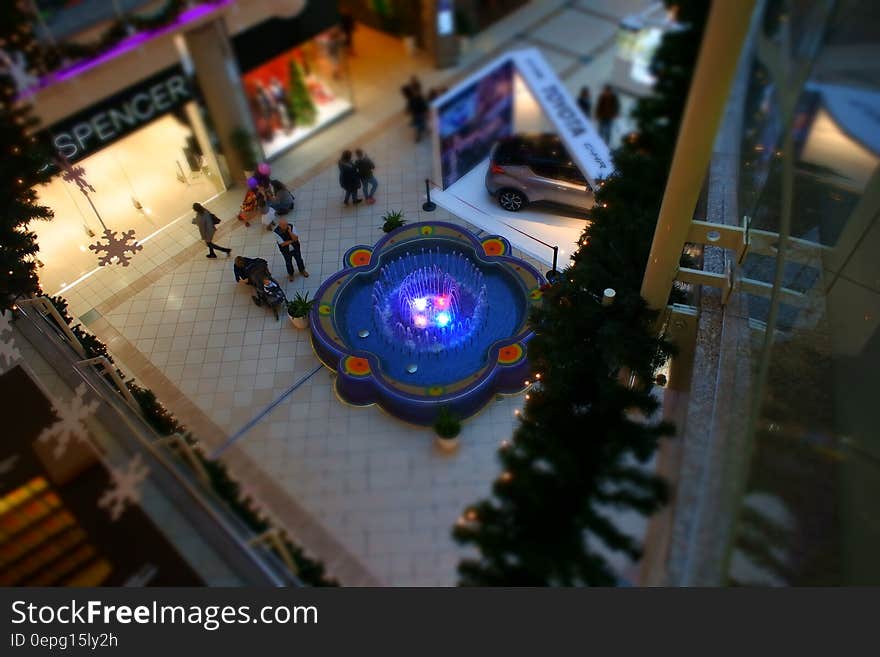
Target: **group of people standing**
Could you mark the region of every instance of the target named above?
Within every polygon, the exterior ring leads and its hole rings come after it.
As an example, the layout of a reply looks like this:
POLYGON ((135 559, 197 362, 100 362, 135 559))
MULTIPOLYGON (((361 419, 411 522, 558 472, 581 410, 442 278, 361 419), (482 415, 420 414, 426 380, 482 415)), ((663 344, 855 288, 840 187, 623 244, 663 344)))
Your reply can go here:
MULTIPOLYGON (((612 133, 613 124, 620 112, 620 104, 618 96, 614 92, 610 85, 606 84, 596 104, 595 116, 598 126, 598 131, 603 140, 610 144, 612 133)), ((577 102, 582 112, 588 119, 592 118, 592 102, 589 87, 583 86, 579 94, 577 102)))
POLYGON ((247 181, 248 187, 237 218, 250 227, 250 221, 259 218, 267 230, 272 230, 278 217, 288 214, 293 211, 295 199, 293 195, 282 182, 270 177, 271 170, 268 164, 260 163, 255 172, 247 181))
MULTIPOLYGON (((285 264, 289 280, 293 281, 296 271, 293 264, 295 260, 298 272, 304 277, 310 277, 302 257, 300 239, 295 227, 286 217, 294 208, 295 197, 284 184, 270 177, 271 170, 268 164, 261 163, 252 177, 248 179, 248 189, 237 218, 249 226, 249 220, 259 213, 267 230, 272 232, 285 264)), ((217 245, 213 241, 220 219, 200 204, 194 203, 193 208, 196 214, 191 223, 198 226, 200 237, 209 248, 208 258, 216 258, 216 250, 230 255, 231 249, 217 245)))
POLYGON ((354 156, 350 150, 344 150, 338 162, 339 174, 339 184, 345 193, 343 203, 347 206, 351 203, 356 205, 364 201, 371 205, 376 202, 374 197, 378 184, 374 174, 375 164, 372 160, 361 148, 354 150, 354 156), (358 198, 358 192, 362 187, 364 195, 363 199, 358 198))

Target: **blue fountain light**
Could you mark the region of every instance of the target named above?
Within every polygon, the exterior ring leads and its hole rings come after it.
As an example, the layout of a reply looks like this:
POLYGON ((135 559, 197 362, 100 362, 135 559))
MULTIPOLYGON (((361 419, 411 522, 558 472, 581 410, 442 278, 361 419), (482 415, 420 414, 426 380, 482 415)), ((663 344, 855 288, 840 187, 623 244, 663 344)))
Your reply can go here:
POLYGON ((486 312, 486 285, 482 271, 462 253, 457 251, 443 251, 439 249, 404 253, 382 267, 373 288, 374 319, 386 342, 416 352, 439 352, 458 348, 470 343, 480 332, 486 312))

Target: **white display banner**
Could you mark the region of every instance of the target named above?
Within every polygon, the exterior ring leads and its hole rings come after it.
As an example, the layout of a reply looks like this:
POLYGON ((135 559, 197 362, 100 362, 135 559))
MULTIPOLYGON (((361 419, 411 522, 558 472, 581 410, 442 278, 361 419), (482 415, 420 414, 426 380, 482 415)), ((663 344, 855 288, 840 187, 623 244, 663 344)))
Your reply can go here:
POLYGON ((614 169, 610 149, 598 133, 592 122, 585 117, 573 98, 538 49, 532 48, 511 53, 517 70, 533 95, 565 144, 569 153, 592 187, 596 187, 598 182, 610 176, 614 169))

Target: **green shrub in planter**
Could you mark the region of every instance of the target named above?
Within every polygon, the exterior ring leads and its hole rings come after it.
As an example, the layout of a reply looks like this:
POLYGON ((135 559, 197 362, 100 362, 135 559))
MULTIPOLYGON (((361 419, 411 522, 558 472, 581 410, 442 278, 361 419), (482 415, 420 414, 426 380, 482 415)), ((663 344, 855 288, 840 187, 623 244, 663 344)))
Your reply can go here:
POLYGON ((406 221, 405 220, 403 211, 388 211, 383 217, 384 222, 382 228, 385 233, 388 233, 405 225, 406 221))
POLYGON ((304 293, 297 292, 293 299, 288 302, 287 308, 289 316, 296 318, 309 316, 308 315, 315 302, 314 299, 310 300, 308 291, 304 293))
POLYGON ((257 154, 255 149, 252 135, 244 128, 238 127, 232 131, 230 136, 233 145, 242 163, 242 165, 246 171, 254 171, 257 166, 257 154))
POLYGON ((434 429, 437 436, 443 439, 450 440, 455 439, 459 434, 461 430, 461 423, 458 417, 446 407, 441 407, 434 424, 434 429))

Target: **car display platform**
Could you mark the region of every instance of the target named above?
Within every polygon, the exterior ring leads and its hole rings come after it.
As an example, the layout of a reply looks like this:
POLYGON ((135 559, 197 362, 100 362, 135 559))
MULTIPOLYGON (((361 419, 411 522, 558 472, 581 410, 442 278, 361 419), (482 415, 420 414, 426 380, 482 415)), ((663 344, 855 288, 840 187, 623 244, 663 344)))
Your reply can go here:
POLYGON ((518 212, 508 212, 502 209, 485 188, 485 178, 489 163, 488 157, 446 190, 432 189, 431 199, 445 209, 486 232, 503 236, 516 248, 550 267, 553 260, 552 246, 559 246, 558 269, 562 269, 577 246, 577 242, 588 222, 588 216, 561 207, 539 204, 530 205, 518 212))

